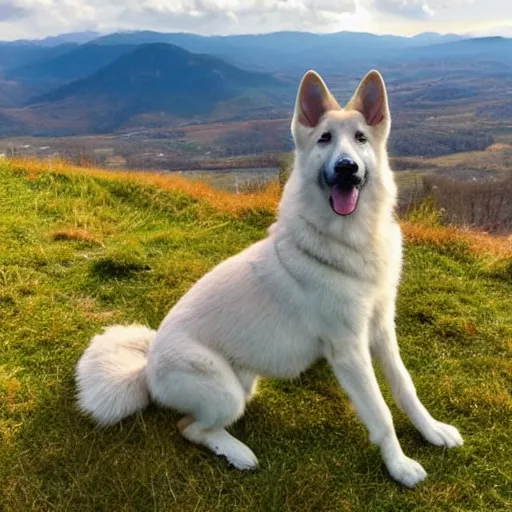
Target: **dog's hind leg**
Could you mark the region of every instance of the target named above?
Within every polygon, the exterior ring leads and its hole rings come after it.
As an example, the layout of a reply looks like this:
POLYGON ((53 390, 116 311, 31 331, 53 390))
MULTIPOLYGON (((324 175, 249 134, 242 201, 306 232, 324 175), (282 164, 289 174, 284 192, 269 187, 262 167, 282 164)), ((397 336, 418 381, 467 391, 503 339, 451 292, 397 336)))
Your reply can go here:
POLYGON ((183 437, 196 444, 200 444, 205 446, 218 455, 226 457, 229 463, 239 470, 248 470, 255 469, 258 463, 257 459, 253 452, 244 444, 230 434, 224 428, 208 428, 200 421, 195 421, 192 416, 187 416, 178 422, 178 427, 183 437))
POLYGON ((245 393, 246 403, 250 402, 254 396, 257 390, 258 376, 248 370, 236 370, 236 374, 243 388, 245 393))
POLYGON ((372 339, 371 346, 373 354, 382 366, 385 374, 390 383, 393 395, 398 405, 406 414, 425 439, 436 446, 453 447, 463 445, 463 439, 455 427, 438 421, 433 418, 418 398, 412 379, 403 362, 400 354, 395 331, 394 312, 394 305, 390 302, 376 309, 372 323, 372 339))
POLYGON ((245 390, 228 362, 220 355, 208 348, 190 339, 177 341, 167 340, 159 345, 158 338, 148 360, 148 382, 151 395, 156 402, 184 413, 188 415, 178 423, 181 434, 191 442, 205 446, 218 455, 224 456, 232 465, 241 470, 256 468, 257 460, 253 452, 246 446, 227 432, 225 428, 234 422, 243 414, 246 401, 245 390))

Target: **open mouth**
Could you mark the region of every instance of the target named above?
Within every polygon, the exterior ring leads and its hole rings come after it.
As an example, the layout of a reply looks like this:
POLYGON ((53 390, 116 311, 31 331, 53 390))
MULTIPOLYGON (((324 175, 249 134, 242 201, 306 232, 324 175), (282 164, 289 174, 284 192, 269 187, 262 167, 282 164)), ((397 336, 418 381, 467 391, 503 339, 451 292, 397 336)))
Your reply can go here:
POLYGON ((359 198, 360 190, 360 186, 346 183, 348 184, 336 184, 332 186, 330 198, 330 204, 334 212, 339 215, 346 216, 351 214, 356 210, 359 198))

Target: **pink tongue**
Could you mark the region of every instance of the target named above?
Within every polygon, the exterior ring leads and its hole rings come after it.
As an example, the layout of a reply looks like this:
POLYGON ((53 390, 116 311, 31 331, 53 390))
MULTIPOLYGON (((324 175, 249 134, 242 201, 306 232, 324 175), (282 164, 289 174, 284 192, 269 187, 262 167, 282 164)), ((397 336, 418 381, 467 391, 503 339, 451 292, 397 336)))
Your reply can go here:
POLYGON ((331 194, 333 208, 337 214, 342 215, 348 215, 352 213, 356 208, 359 194, 359 190, 355 187, 347 190, 343 189, 336 185, 332 189, 332 196, 331 194))

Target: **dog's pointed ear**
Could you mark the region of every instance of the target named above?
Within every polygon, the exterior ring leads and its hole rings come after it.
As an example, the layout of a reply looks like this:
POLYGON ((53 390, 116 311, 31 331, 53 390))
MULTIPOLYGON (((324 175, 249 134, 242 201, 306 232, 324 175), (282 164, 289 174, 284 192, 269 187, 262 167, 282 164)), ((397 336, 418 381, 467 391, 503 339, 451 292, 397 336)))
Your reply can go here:
POLYGON ((390 116, 387 93, 385 83, 382 76, 377 70, 371 70, 361 81, 354 95, 346 106, 347 110, 357 110, 363 115, 368 125, 373 127, 382 126, 389 126, 390 122, 390 116))
POLYGON ((330 110, 340 110, 339 105, 330 92, 320 75, 310 69, 302 78, 297 94, 294 117, 295 121, 308 128, 313 128, 318 125, 319 121, 326 112, 330 110))
POLYGON ((325 113, 331 110, 338 110, 341 108, 330 92, 320 75, 310 69, 303 77, 299 86, 291 128, 296 147, 300 148, 304 146, 311 132, 318 124, 325 113))

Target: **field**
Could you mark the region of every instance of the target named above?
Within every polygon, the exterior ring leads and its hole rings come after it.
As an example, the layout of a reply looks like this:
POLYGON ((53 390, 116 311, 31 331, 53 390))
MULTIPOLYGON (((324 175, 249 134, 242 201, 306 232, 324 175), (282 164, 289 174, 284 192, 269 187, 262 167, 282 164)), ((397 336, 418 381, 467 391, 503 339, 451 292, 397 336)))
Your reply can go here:
MULTIPOLYGON (((0 154, 9 157, 36 157, 42 159, 64 158, 76 164, 116 169, 174 171, 178 170, 197 171, 212 171, 236 168, 277 167, 281 156, 292 150, 292 140, 290 132, 290 116, 276 119, 194 124, 168 128, 133 130, 115 134, 60 137, 41 137, 25 136, 0 138, 0 154)), ((500 164, 502 169, 508 167, 512 150, 512 126, 508 122, 484 121, 473 115, 448 109, 449 116, 445 115, 442 106, 418 113, 399 110, 393 120, 390 144, 390 154, 398 161, 398 170, 410 170, 429 167, 449 167, 447 158, 460 153, 481 155, 478 161, 466 160, 464 164, 468 170, 485 167, 491 159, 495 161, 501 156, 506 159, 500 164), (494 155, 487 154, 488 148, 494 148, 494 155)))
MULTIPOLYGON (((430 475, 416 490, 401 489, 387 474, 377 449, 369 444, 367 434, 328 368, 321 362, 294 382, 263 380, 245 416, 231 430, 252 448, 261 462, 257 472, 245 475, 230 469, 224 461, 182 440, 175 425, 179 417, 172 411, 153 407, 113 428, 100 429, 78 412, 75 402, 74 366, 92 335, 110 323, 144 322, 155 329, 169 308, 207 269, 263 236, 274 215, 280 189, 275 183, 257 193, 233 195, 182 177, 73 168, 56 162, 0 161, 0 443, 0 509, 7 512, 116 510, 123 511, 368 511, 506 511, 512 508, 512 446, 510 442, 512 366, 512 239, 439 226, 430 209, 417 207, 402 224, 407 239, 405 274, 400 291, 397 322, 403 357, 417 386, 420 397, 434 416, 457 426, 466 440, 463 448, 447 451, 426 444, 398 408, 391 405, 397 432, 406 454, 419 460, 430 475)), ((389 388, 383 384, 386 399, 391 403, 389 388)))

